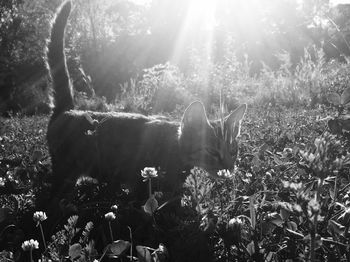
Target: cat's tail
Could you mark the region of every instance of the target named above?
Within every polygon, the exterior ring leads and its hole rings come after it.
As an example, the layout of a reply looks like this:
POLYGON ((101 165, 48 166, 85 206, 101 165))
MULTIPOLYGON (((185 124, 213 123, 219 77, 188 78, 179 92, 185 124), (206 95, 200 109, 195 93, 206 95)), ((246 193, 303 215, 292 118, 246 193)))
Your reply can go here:
POLYGON ((63 112, 72 109, 74 106, 73 95, 71 83, 66 63, 66 59, 64 51, 64 35, 67 22, 69 15, 71 11, 71 1, 69 0, 64 2, 58 10, 52 24, 51 33, 48 44, 47 49, 47 62, 52 81, 53 88, 53 92, 54 106, 52 118, 53 119, 58 115, 63 112))

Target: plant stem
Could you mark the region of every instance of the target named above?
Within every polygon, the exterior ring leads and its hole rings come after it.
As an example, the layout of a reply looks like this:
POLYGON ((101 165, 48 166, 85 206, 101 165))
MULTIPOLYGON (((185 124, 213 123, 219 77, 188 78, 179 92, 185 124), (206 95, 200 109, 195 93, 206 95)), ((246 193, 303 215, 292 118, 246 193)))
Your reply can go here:
POLYGON ((130 261, 133 261, 133 241, 131 228, 128 226, 128 227, 130 234, 130 240, 131 244, 130 253, 130 261))
POLYGON ((336 198, 338 189, 337 187, 337 183, 338 173, 335 177, 334 193, 332 204, 334 204, 336 202, 336 198))
POLYGON ((111 244, 110 244, 108 245, 107 245, 102 255, 98 261, 99 262, 101 262, 103 258, 109 249, 111 244))
POLYGON ((113 239, 113 235, 111 226, 111 222, 108 222, 109 226, 109 229, 111 238, 111 242, 115 241, 113 239))
POLYGON ((30 249, 30 261, 33 262, 32 249, 30 249))
POLYGON ((256 214, 254 205, 255 201, 255 194, 254 194, 250 196, 249 197, 249 204, 250 216, 252 229, 255 230, 256 224, 256 214))
POLYGON ((43 243, 44 247, 45 252, 47 249, 47 247, 44 235, 42 226, 40 222, 39 221, 39 225, 41 233, 43 243))
POLYGON ((316 236, 315 232, 315 228, 313 228, 310 233, 310 239, 311 237, 310 244, 310 261, 313 262, 314 262, 315 258, 315 234, 316 236))
POLYGON ((195 199, 196 207, 198 214, 198 222, 200 219, 201 210, 200 208, 198 196, 198 186, 197 177, 197 173, 195 173, 193 174, 194 182, 194 197, 195 199))
POLYGON ((230 246, 226 246, 227 258, 226 262, 227 260, 227 262, 231 261, 231 257, 230 246))
POLYGON ((152 191, 151 178, 149 178, 149 197, 153 196, 152 195, 152 191))
MULTIPOLYGON (((317 221, 319 210, 314 214, 314 220, 312 225, 311 223, 310 238, 310 261, 313 262, 315 261, 315 255, 316 243, 317 227, 317 221)), ((317 184, 317 189, 315 198, 316 202, 317 204, 320 198, 320 190, 323 184, 323 178, 320 178, 317 184)))

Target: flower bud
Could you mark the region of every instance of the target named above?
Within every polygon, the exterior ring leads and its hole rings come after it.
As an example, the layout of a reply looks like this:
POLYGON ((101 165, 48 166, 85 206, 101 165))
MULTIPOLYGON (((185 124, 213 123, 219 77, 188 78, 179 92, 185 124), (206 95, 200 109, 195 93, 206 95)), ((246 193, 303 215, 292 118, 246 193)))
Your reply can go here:
POLYGON ((241 234, 243 223, 243 221, 239 218, 232 218, 227 225, 226 231, 226 235, 225 239, 226 244, 231 245, 238 245, 241 241, 241 234))

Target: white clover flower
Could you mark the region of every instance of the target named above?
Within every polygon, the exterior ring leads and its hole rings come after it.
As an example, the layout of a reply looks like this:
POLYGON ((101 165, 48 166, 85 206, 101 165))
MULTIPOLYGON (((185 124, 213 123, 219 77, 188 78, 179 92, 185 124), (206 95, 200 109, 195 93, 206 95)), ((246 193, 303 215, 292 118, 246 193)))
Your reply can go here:
POLYGON ((21 246, 24 251, 29 251, 34 249, 38 249, 39 248, 39 244, 37 240, 29 239, 31 240, 27 240, 22 243, 22 246, 21 246))
POLYGON ((233 218, 229 221, 229 226, 232 226, 237 224, 238 225, 242 225, 243 223, 242 219, 235 217, 233 218))
POLYGON ((41 222, 42 222, 47 219, 46 213, 42 211, 38 211, 36 212, 35 212, 33 216, 33 220, 37 223, 37 225, 41 222))
POLYGON ((113 212, 109 212, 105 214, 105 219, 108 221, 112 221, 117 218, 116 217, 116 216, 113 212))
POLYGON ((0 177, 0 187, 4 187, 6 182, 5 178, 0 177))
POLYGON ((297 213, 302 213, 302 207, 298 204, 294 204, 293 207, 294 211, 299 212, 297 213))
POLYGON ((242 231, 244 223, 243 223, 242 219, 241 219, 237 217, 230 219, 227 226, 227 230, 230 236, 230 240, 231 244, 236 244, 240 242, 241 242, 242 236, 242 231))
POLYGON ((98 185, 98 180, 94 178, 87 176, 82 176, 78 178, 75 185, 76 187, 80 187, 86 185, 98 185))
POLYGON ((145 178, 145 179, 149 179, 154 178, 158 176, 157 171, 154 167, 146 167, 142 170, 141 171, 141 176, 145 178))
POLYGON ((320 208, 320 205, 318 201, 315 200, 317 199, 311 199, 308 204, 308 211, 311 211, 312 214, 314 214, 318 212, 319 212, 320 208))
POLYGON ((118 210, 118 206, 117 205, 113 205, 111 208, 111 209, 113 213, 117 213, 118 210))
POLYGON ((233 176, 233 172, 232 174, 229 170, 225 169, 223 170, 219 170, 217 173, 217 174, 219 177, 228 178, 232 178, 233 176))
POLYGON ((167 250, 164 244, 160 243, 158 249, 160 252, 165 253, 167 252, 167 250))

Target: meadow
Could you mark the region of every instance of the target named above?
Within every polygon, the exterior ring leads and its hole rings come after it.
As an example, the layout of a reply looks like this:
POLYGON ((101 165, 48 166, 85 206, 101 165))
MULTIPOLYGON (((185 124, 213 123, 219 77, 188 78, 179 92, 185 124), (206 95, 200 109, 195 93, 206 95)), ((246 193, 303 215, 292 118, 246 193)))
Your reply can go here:
MULTIPOLYGON (((14 114, 0 120, 0 204, 0 231, 1 261, 89 261, 349 261, 350 193, 349 169, 350 159, 346 122, 339 122, 343 128, 330 130, 327 124, 330 119, 337 121, 346 116, 348 99, 347 94, 349 64, 320 59, 316 62, 310 58, 300 62, 296 70, 265 71, 261 75, 252 77, 244 73, 244 64, 236 64, 238 73, 231 78, 226 78, 227 83, 220 82, 225 75, 225 64, 213 70, 212 81, 217 84, 205 101, 211 119, 217 117, 223 99, 227 110, 239 103, 248 103, 248 110, 243 121, 239 143, 239 156, 234 170, 223 170, 218 173, 221 179, 214 179, 198 168, 193 168, 184 185, 180 208, 175 205, 176 199, 158 203, 157 194, 146 201, 143 209, 134 208, 131 201, 122 194, 108 195, 104 185, 95 179, 84 177, 77 180, 73 195, 74 203, 61 203, 62 210, 75 216, 62 214, 49 227, 45 213, 40 212, 50 188, 51 165, 45 137, 49 116, 14 114)), ((178 120, 188 98, 187 91, 191 98, 198 98, 200 78, 184 78, 173 65, 165 64, 145 71, 143 79, 124 86, 125 91, 119 101, 111 104, 97 97, 89 99, 80 94, 75 95, 80 108, 101 108, 105 110, 136 110, 143 113, 163 113, 168 117, 178 120), (172 103, 162 101, 170 91, 174 93, 172 103)), ((144 178, 155 181, 152 177, 156 170, 145 167, 143 171, 144 178)))
MULTIPOLYGON (((166 262, 207 261, 254 261, 258 262, 297 261, 350 261, 350 119, 348 114, 350 101, 350 62, 349 27, 350 5, 335 5, 340 1, 258 0, 230 1, 194 0, 120 0, 74 0, 65 34, 65 52, 68 70, 74 87, 74 103, 77 109, 107 112, 132 112, 148 115, 157 115, 157 120, 180 120, 190 102, 201 100, 210 119, 219 119, 224 134, 223 117, 243 103, 248 108, 241 124, 238 157, 232 170, 220 170, 214 178, 198 167, 192 168, 178 195, 169 197, 162 191, 150 192, 161 180, 162 173, 156 167, 146 166, 139 172, 139 180, 149 184, 149 195, 140 206, 126 184, 117 189, 111 187, 106 181, 80 174, 71 191, 51 205, 53 173, 46 136, 50 115, 51 84, 46 63, 47 42, 54 15, 62 0, 0 0, 0 207, 0 261, 12 262, 57 261, 99 262, 112 261, 166 262)), ((86 130, 86 136, 93 136, 96 130, 86 130)), ((100 123, 86 117, 91 126, 100 123)))

